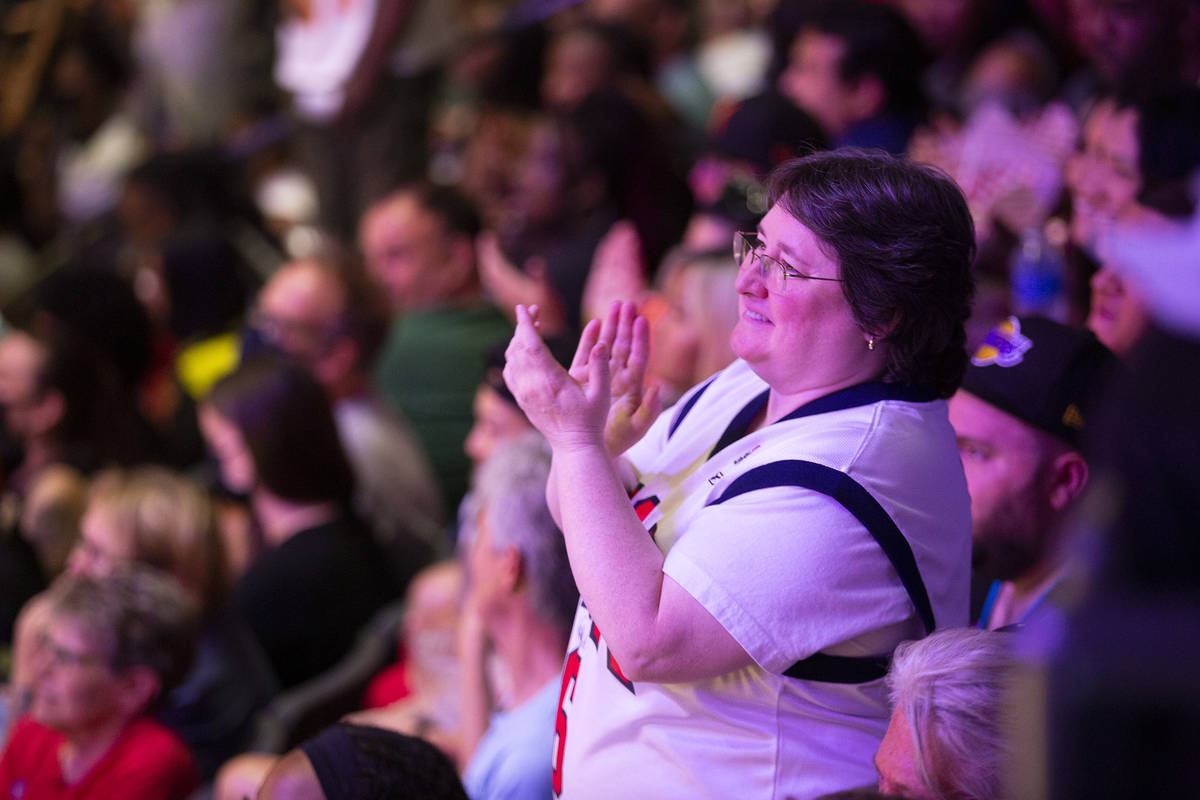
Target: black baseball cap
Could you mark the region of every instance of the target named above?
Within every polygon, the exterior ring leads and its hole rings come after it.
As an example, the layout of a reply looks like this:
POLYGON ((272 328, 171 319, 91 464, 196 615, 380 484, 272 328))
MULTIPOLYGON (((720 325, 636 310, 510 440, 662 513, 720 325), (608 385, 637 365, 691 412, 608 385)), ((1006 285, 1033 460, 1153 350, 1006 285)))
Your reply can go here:
POLYGON ((1068 326, 1045 318, 1012 316, 995 326, 969 360, 962 386, 964 390, 1029 424, 1078 448, 1088 421, 1107 382, 1117 367, 1117 358, 1089 330, 1068 326))

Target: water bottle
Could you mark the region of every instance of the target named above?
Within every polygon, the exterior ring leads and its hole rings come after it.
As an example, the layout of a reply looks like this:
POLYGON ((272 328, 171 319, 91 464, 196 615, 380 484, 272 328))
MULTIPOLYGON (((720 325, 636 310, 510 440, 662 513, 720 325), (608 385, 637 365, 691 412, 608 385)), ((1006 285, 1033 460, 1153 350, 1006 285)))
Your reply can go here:
POLYGON ((1024 231, 1010 261, 1010 277, 1013 311, 1019 315, 1039 316, 1065 323, 1068 319, 1069 309, 1066 280, 1066 265, 1060 249, 1050 242, 1040 228, 1031 227, 1024 231))

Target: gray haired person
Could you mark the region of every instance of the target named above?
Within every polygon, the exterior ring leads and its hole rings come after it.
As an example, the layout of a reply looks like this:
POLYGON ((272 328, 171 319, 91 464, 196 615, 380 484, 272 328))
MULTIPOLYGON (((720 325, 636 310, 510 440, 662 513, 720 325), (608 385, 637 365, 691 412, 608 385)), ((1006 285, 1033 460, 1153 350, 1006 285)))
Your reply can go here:
POLYGON ((1005 722, 1005 705, 1015 666, 1011 634, 968 628, 942 630, 918 641, 906 642, 897 648, 887 680, 894 708, 889 727, 875 757, 881 791, 920 800, 996 800, 1002 796, 1009 743, 1005 722))
POLYGON ((100 578, 64 575, 38 600, 44 603, 44 622, 34 658, 38 668, 29 713, 17 722, 0 757, 0 797, 90 796, 95 797, 136 797, 148 800, 185 800, 198 784, 193 757, 184 743, 151 716, 159 701, 187 672, 194 649, 199 615, 182 589, 170 578, 148 568, 131 565, 100 578))
POLYGON ((550 449, 539 433, 531 432, 499 447, 480 468, 473 497, 476 511, 466 554, 468 591, 460 624, 459 647, 462 687, 461 761, 466 764, 462 779, 471 799, 519 796, 551 796, 551 765, 545 756, 552 748, 563 655, 578 596, 561 534, 547 507, 545 489, 550 467, 550 449))

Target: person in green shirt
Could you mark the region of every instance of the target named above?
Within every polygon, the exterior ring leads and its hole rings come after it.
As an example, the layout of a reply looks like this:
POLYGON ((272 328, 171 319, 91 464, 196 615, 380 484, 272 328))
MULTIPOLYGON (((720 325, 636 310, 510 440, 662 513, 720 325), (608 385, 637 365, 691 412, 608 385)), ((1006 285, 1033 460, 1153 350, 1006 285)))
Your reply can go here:
POLYGON ((377 392, 402 412, 412 425, 428 455, 446 501, 452 508, 465 493, 471 464, 462 447, 471 425, 473 395, 483 376, 486 353, 497 343, 511 338, 512 324, 482 295, 475 260, 475 239, 480 229, 479 215, 467 199, 452 188, 419 185, 400 190, 371 206, 361 222, 358 240, 370 273, 382 286, 394 316, 386 341, 376 361, 373 376, 377 392))

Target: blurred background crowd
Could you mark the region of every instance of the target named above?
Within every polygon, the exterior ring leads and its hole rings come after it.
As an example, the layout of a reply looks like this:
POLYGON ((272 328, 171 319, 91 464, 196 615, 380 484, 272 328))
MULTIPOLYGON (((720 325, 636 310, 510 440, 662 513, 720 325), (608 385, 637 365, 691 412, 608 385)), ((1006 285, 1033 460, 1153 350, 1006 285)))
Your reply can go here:
MULTIPOLYGON (((255 742, 260 711, 333 670, 380 618, 400 641, 398 662, 336 711, 387 706, 388 727, 431 740, 463 770, 507 693, 526 699, 559 671, 574 592, 564 556, 547 566, 541 604, 501 614, 495 524, 478 524, 508 480, 544 481, 544 451, 528 441, 487 479, 488 458, 532 430, 500 376, 516 304, 538 304, 542 332, 565 360, 584 325, 618 300, 634 300, 651 324, 650 375, 668 402, 734 359, 727 340, 738 315, 730 242, 767 212, 766 175, 789 158, 840 146, 876 148, 943 168, 962 187, 974 219, 978 248, 969 352, 1013 314, 1089 329, 1127 368, 1091 472, 1101 490, 1074 525, 1097 599, 1063 655, 1061 629, 1027 655, 1042 692, 1067 728, 1036 722, 1043 746, 1030 746, 1020 796, 1137 796, 1150 778, 1195 794, 1185 768, 1198 740, 1195 681, 1169 668, 1195 665, 1195 593, 1200 588, 1197 340, 1200 336, 1200 223, 1194 221, 1200 153, 1200 2, 1187 0, 0 0, 0 487, 0 666, 9 681, 0 721, 17 739, 26 709, 84 753, 103 714, 110 733, 153 713, 189 750, 149 730, 143 751, 179 768, 161 797, 181 797, 255 742), (58 672, 92 642, 80 626, 127 625, 121 618, 174 606, 190 606, 113 651, 136 650, 97 685, 64 689, 58 672), (117 668, 144 664, 153 687, 120 683, 117 668), (196 652, 189 671, 173 663, 179 649, 196 652), (80 710, 77 693, 113 701, 80 710), (1158 753, 1152 765, 1131 766, 1142 749, 1158 753), (174 593, 146 609, 139 596, 174 593)), ((228 797, 251 795, 274 761, 230 769, 228 797)), ((510 546, 541 554, 548 544, 513 539, 510 546)), ((533 509, 520 524, 540 535, 533 509)))

